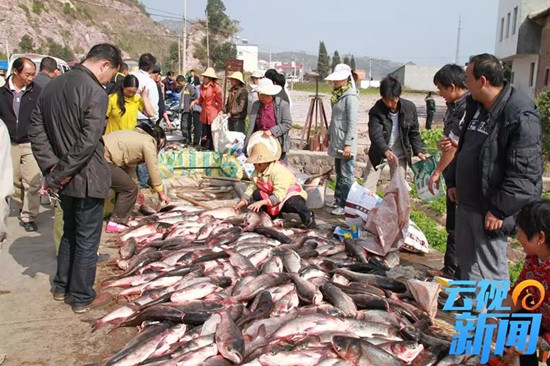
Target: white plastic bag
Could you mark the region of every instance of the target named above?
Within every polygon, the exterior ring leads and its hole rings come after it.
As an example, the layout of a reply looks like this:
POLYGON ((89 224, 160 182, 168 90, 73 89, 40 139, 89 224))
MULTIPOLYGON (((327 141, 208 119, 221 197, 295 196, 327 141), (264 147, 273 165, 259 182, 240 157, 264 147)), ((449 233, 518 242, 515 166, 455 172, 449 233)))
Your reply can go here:
POLYGON ((228 129, 228 114, 222 114, 217 116, 214 120, 212 124, 212 135, 214 148, 216 152, 223 154, 229 153, 230 149, 235 143, 239 143, 244 145, 245 136, 242 132, 230 131, 228 129))
POLYGON ((415 253, 428 253, 429 249, 429 245, 427 239, 425 235, 419 227, 410 219, 408 226, 403 230, 405 235, 405 239, 403 244, 400 249, 403 249, 415 253))
POLYGON ((346 201, 345 210, 345 214, 346 222, 349 227, 356 225, 359 227, 363 226, 367 220, 368 212, 382 203, 382 199, 374 193, 356 183, 354 183, 351 188, 346 201))
POLYGON ((429 156, 426 160, 421 160, 413 164, 412 168, 414 175, 414 180, 418 195, 422 201, 426 202, 436 200, 445 195, 444 181, 442 176, 440 182, 438 191, 434 190, 436 194, 434 196, 429 189, 428 182, 435 170, 439 159, 439 154, 429 156))

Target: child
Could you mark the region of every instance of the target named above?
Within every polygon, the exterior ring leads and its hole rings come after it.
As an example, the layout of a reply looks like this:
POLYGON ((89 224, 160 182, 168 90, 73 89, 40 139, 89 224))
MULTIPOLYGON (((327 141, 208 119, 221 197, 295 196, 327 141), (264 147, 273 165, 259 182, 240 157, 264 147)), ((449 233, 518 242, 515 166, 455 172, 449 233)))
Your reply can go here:
MULTIPOLYGON (((550 343, 550 200, 546 199, 541 200, 530 204, 522 209, 519 214, 517 222, 518 227, 517 236, 526 254, 523 268, 515 284, 510 290, 508 297, 503 304, 506 306, 510 306, 513 312, 527 311, 522 308, 522 300, 527 294, 531 294, 531 299, 534 304, 540 302, 540 292, 535 287, 529 287, 520 294, 517 304, 513 305, 511 295, 515 287, 523 281, 528 279, 538 281, 543 285, 545 292, 544 298, 540 306, 532 312, 542 313, 542 317, 540 333, 545 341, 550 343)), ((536 354, 532 355, 522 355, 520 358, 520 366, 539 366, 536 354)), ((511 347, 507 352, 509 354, 519 354, 515 347, 511 347)))
POLYGON ((257 212, 264 210, 273 218, 277 217, 281 212, 297 213, 305 226, 309 228, 315 227, 315 220, 313 212, 306 207, 306 202, 307 194, 296 181, 296 177, 290 172, 286 166, 278 161, 278 157, 268 149, 266 145, 262 143, 256 143, 252 148, 247 163, 254 163, 255 170, 252 176, 252 180, 256 187, 250 185, 246 191, 242 199, 234 207, 237 212, 244 206, 248 205, 248 209, 257 212))

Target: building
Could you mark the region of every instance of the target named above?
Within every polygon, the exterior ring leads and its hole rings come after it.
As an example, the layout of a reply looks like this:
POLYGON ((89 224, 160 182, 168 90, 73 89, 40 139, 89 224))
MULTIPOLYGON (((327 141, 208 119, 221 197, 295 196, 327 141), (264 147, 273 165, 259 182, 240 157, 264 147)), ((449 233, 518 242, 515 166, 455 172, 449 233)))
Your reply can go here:
POLYGON ((535 84, 535 95, 543 91, 550 91, 550 79, 549 81, 550 73, 550 7, 549 7, 535 14, 530 15, 530 19, 536 23, 541 27, 541 39, 538 62, 537 73, 535 84))
POLYGON ((541 38, 540 26, 530 18, 530 15, 538 12, 550 6, 550 0, 500 0, 499 3, 495 51, 495 55, 507 66, 512 70, 509 78, 512 85, 532 97, 535 95, 535 85, 541 38))
POLYGON ((243 61, 243 68, 245 72, 252 72, 258 69, 258 46, 247 43, 249 42, 244 38, 241 43, 236 45, 237 51, 237 59, 243 61))
POLYGON ((440 68, 440 66, 427 66, 411 65, 404 65, 389 74, 391 76, 397 79, 405 89, 420 91, 437 91, 437 89, 433 82, 433 77, 440 68))

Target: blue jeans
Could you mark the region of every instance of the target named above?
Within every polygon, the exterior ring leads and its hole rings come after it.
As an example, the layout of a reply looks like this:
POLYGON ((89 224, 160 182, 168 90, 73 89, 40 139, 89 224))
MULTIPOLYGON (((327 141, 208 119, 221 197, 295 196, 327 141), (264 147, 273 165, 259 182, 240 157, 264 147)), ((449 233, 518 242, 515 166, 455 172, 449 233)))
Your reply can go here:
POLYGON ((140 188, 148 188, 149 184, 150 176, 145 163, 143 163, 136 166, 136 173, 138 180, 140 188))
POLYGON ((355 181, 354 170, 354 159, 353 157, 349 159, 335 159, 335 168, 336 176, 335 195, 334 193, 335 200, 340 207, 344 208, 351 187, 355 181))
POLYGON ((70 293, 74 299, 76 305, 87 305, 95 299, 94 283, 96 274, 97 252, 101 236, 104 200, 93 198, 77 198, 61 195, 60 200, 63 211, 64 231, 60 244, 57 260, 57 272, 53 281, 55 292, 64 293, 70 293))

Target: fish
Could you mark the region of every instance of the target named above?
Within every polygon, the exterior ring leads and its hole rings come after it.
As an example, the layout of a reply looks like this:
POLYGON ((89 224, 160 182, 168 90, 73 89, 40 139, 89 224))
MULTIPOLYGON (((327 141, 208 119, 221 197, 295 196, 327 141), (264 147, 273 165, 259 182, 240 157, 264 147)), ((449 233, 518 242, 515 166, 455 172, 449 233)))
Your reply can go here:
POLYGON ((267 317, 272 312, 274 305, 272 296, 269 291, 264 291, 257 295, 253 302, 249 313, 241 317, 236 323, 237 326, 242 329, 244 325, 252 321, 263 318, 267 317))
POLYGON ((344 336, 334 336, 332 340, 332 345, 334 349, 340 357, 354 365, 373 365, 396 366, 401 366, 402 362, 398 358, 382 349, 364 340, 356 338, 344 336))
POLYGON ((119 252, 120 258, 124 260, 130 258, 135 254, 137 246, 137 242, 135 238, 131 238, 124 242, 124 244, 120 247, 119 252))
POLYGON ((328 302, 342 310, 345 316, 350 317, 355 317, 357 313, 357 307, 351 297, 343 292, 341 289, 329 282, 327 282, 320 287, 323 296, 328 302))
POLYGON ((393 355, 397 357, 403 361, 408 364, 410 363, 423 351, 424 347, 421 343, 419 343, 412 341, 393 341, 376 345, 380 348, 393 355))
POLYGON ((252 299, 259 293, 269 287, 280 285, 285 283, 289 281, 288 274, 284 273, 269 273, 265 274, 262 274, 251 280, 245 287, 241 288, 238 292, 233 294, 233 295, 237 301, 247 301, 252 299))
POLYGON ((243 336, 241 331, 229 316, 225 312, 221 312, 221 321, 218 326, 216 331, 215 338, 216 344, 221 355, 228 360, 236 364, 240 364, 243 360, 244 351, 245 345, 243 336))
POLYGON ((289 276, 296 287, 297 292, 300 299, 304 302, 308 304, 312 304, 316 305, 321 303, 323 299, 323 295, 317 287, 301 277, 299 275, 291 273, 289 276))
POLYGON ((270 227, 262 226, 256 226, 258 227, 254 228, 254 232, 264 235, 271 238, 275 239, 284 244, 287 244, 291 242, 291 240, 289 237, 282 233, 278 230, 270 227))

